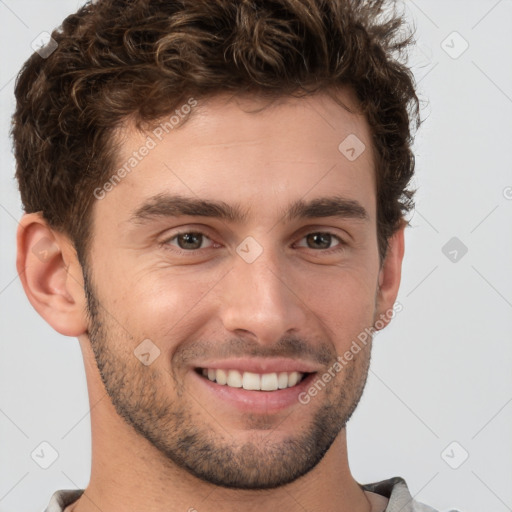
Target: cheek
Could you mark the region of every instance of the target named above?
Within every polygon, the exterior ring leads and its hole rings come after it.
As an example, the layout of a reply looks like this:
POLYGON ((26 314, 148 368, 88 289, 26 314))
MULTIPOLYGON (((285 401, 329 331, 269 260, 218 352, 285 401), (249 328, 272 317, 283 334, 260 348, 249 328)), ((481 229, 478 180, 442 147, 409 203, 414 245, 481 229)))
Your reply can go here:
POLYGON ((375 312, 375 302, 377 274, 361 268, 345 267, 321 274, 315 274, 313 281, 315 285, 308 284, 305 280, 302 286, 306 298, 304 301, 328 331, 325 333, 342 345, 349 344, 354 337, 373 323, 375 312))
MULTIPOLYGON (((106 300, 105 309, 134 337, 134 342, 148 338, 152 340, 163 350, 169 350, 170 340, 182 340, 204 328, 218 327, 222 316, 222 310, 233 291, 229 286, 241 286, 232 278, 223 280, 230 267, 216 264, 202 268, 192 265, 172 268, 159 262, 138 270, 133 260, 131 265, 102 264, 103 275, 99 277, 106 300)), ((286 294, 289 300, 296 300, 298 307, 304 308, 307 318, 315 322, 315 326, 297 326, 299 330, 307 327, 316 329, 337 344, 350 344, 352 338, 372 324, 374 315, 377 272, 362 253, 360 258, 350 260, 336 266, 317 265, 307 262, 290 265, 289 271, 282 274, 282 279, 293 292, 295 299, 286 294)), ((239 289, 235 297, 240 298, 239 289)))
POLYGON ((207 301, 208 292, 216 285, 223 273, 213 272, 193 272, 191 266, 187 271, 153 268, 134 273, 129 277, 118 275, 117 280, 118 286, 111 284, 111 295, 115 294, 114 305, 113 309, 125 320, 128 330, 139 338, 148 338, 153 340, 160 346, 175 338, 179 339, 187 327, 193 324, 197 327, 199 314, 207 301))

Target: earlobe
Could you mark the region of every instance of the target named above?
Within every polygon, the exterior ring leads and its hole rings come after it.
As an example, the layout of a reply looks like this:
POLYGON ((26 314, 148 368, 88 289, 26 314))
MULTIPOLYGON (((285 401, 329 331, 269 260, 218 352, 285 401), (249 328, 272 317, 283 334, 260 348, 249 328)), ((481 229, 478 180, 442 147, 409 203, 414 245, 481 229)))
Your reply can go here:
POLYGON ((401 227, 390 237, 389 242, 388 250, 379 272, 378 280, 376 320, 381 320, 377 324, 381 326, 379 330, 388 325, 391 319, 394 315, 393 306, 396 300, 398 294, 401 278, 402 263, 405 249, 404 234, 406 225, 404 222, 401 227))
POLYGON ((23 215, 19 224, 17 236, 17 270, 25 292, 31 304, 42 317, 58 332, 67 336, 78 336, 86 332, 87 328, 86 317, 85 298, 81 268, 72 245, 66 236, 50 228, 39 212, 23 215))

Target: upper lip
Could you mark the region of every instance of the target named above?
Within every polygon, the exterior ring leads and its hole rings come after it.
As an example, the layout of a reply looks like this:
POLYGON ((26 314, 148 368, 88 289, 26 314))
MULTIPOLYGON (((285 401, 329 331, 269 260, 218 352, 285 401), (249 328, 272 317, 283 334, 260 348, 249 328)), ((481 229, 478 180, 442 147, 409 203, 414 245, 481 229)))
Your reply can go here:
POLYGON ((237 370, 241 372, 249 372, 262 374, 267 373, 291 372, 310 373, 318 371, 318 367, 309 362, 296 360, 287 358, 231 358, 233 359, 215 360, 205 362, 197 366, 196 368, 222 369, 226 370, 230 369, 237 370))

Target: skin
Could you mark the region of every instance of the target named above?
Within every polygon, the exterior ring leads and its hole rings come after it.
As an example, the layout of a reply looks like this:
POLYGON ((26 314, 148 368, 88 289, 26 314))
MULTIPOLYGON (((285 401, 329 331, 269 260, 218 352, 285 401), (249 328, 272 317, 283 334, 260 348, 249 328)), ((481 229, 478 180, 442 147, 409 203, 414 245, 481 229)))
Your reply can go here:
MULTIPOLYGON (((312 363, 321 376, 363 331, 393 308, 399 288, 404 247, 404 227, 394 233, 383 265, 379 264, 376 224, 376 191, 370 129, 364 117, 348 112, 322 93, 306 99, 284 99, 258 113, 247 112, 266 104, 257 98, 232 98, 220 95, 198 104, 187 123, 166 135, 124 179, 93 206, 93 239, 85 277, 69 238, 49 227, 39 213, 23 216, 18 233, 18 272, 33 308, 59 333, 78 338, 83 355, 91 409, 92 453, 91 479, 83 496, 69 510, 76 512, 187 511, 322 511, 381 512, 387 499, 362 490, 349 471, 345 425, 361 398, 367 377, 371 351, 371 341, 307 404, 296 403, 280 411, 243 413, 199 383, 192 367, 221 356, 287 356, 312 363), (140 224, 130 222, 131 215, 148 197, 164 192, 242 204, 249 216, 241 223, 198 216, 160 217, 140 224), (358 201, 368 212, 368 220, 331 217, 284 222, 282 213, 294 199, 309 200, 335 194, 358 201), (367 148, 355 161, 349 161, 337 147, 350 134, 356 134, 367 148), (235 248, 249 235, 264 249, 252 264, 241 258, 235 248), (150 365, 143 365, 133 352, 145 338, 157 346, 161 353, 150 365), (192 257, 179 249, 177 230, 203 234, 192 257), (340 237, 327 239, 327 248, 306 235, 328 232, 340 237), (52 246, 44 258, 37 257, 34 248, 44 238, 52 246), (187 434, 188 444, 179 443, 187 434)), ((120 166, 148 137, 127 122, 118 134, 121 143, 120 166)), ((346 88, 339 95, 346 104, 356 106, 354 93, 346 88)))

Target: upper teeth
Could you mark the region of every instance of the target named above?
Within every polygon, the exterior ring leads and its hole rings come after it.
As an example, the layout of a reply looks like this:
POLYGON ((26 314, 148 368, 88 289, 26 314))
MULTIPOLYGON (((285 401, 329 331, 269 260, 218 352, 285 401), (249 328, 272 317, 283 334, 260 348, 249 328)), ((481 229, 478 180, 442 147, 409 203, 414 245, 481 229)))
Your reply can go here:
POLYGON ((279 389, 284 389, 295 385, 302 380, 305 374, 295 371, 291 372, 269 373, 261 374, 249 372, 242 372, 232 369, 228 370, 218 369, 202 369, 202 374, 210 380, 215 381, 219 384, 249 390, 256 390, 273 391, 279 389))

